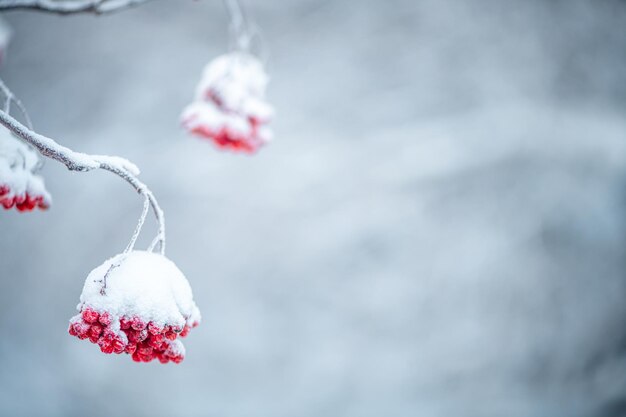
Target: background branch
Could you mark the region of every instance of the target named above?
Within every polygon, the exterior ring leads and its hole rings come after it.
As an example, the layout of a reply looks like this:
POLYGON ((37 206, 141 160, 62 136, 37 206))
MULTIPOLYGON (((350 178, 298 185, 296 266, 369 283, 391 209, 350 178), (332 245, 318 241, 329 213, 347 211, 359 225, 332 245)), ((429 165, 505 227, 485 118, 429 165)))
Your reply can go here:
POLYGON ((144 3, 150 0, 0 0, 0 11, 23 9, 28 9, 60 14, 88 13, 103 14, 117 11, 144 3))

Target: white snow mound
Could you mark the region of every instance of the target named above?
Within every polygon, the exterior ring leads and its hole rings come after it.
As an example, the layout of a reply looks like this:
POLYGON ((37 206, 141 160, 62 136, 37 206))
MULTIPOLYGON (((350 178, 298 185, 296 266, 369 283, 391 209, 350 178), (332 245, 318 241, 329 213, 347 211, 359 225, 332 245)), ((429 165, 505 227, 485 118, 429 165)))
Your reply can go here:
POLYGON ((113 318, 128 317, 139 317, 145 322, 151 321, 159 325, 192 326, 200 321, 200 313, 194 301, 191 288, 186 278, 173 262, 162 255, 144 251, 134 251, 124 254, 120 254, 106 261, 91 272, 86 279, 80 299, 81 303, 77 307, 79 311, 87 306, 100 313, 107 311, 113 318))

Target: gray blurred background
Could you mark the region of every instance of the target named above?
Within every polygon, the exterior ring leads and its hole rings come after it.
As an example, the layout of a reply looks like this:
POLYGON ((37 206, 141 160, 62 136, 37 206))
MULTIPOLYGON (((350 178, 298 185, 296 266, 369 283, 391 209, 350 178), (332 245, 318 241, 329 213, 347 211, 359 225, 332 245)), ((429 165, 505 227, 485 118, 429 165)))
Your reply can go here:
MULTIPOLYGON (((626 415, 626 192, 626 1, 557 0, 247 1, 248 11, 262 29, 269 52, 269 99, 276 105, 275 141, 254 157, 217 152, 209 143, 186 135, 178 126, 179 113, 190 100, 204 64, 227 49, 227 14, 220 1, 157 1, 113 15, 60 17, 34 12, 4 13, 15 32, 1 76, 27 106, 38 131, 82 152, 123 155, 138 164, 166 212, 169 257, 186 273, 205 320, 186 340, 188 356, 182 365, 136 364, 127 356, 103 355, 95 346, 68 336, 66 330, 89 270, 125 248, 143 204, 126 183, 106 172, 72 173, 52 160, 42 170, 55 202, 49 213, 0 212, 0 416, 421 417, 610 417, 626 415)), ((151 221, 139 244, 146 247, 156 231, 151 221)))

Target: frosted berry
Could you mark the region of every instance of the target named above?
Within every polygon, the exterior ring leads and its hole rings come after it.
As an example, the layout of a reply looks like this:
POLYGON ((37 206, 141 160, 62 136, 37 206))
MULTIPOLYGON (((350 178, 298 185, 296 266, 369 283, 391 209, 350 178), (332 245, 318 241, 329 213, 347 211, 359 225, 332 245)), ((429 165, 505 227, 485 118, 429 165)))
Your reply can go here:
POLYGON ((82 311, 82 317, 85 323, 96 323, 98 320, 99 316, 98 312, 95 311, 89 308, 88 308, 82 311))
POLYGON ((160 334, 154 334, 156 335, 151 335, 149 341, 150 346, 154 348, 159 348, 163 342, 164 338, 164 335, 160 334))
POLYGON ((112 320, 111 316, 109 313, 105 311, 99 317, 99 322, 105 327, 110 325, 112 320))
POLYGON ((104 336, 99 339, 98 344, 100 347, 102 352, 106 354, 112 354, 114 349, 112 340, 106 339, 104 336))
POLYGON ((153 322, 150 322, 148 325, 148 329, 149 333, 153 335, 160 334, 162 333, 164 329, 163 327, 158 325, 153 322))
POLYGON ((114 353, 119 354, 123 353, 125 351, 126 345, 124 341, 122 340, 123 339, 118 337, 113 340, 112 344, 114 353))
POLYGON ((145 341, 148 336, 148 334, 147 329, 141 330, 127 329, 129 330, 124 330, 127 336, 128 340, 132 343, 139 343, 145 341))
POLYGON ((80 321, 75 321, 70 324, 70 334, 74 335, 80 339, 85 339, 89 337, 90 324, 80 321))
POLYGON ((89 333, 89 337, 91 342, 95 343, 99 340, 100 336, 102 333, 102 327, 96 324, 95 324, 90 327, 89 333))
POLYGON ((131 321, 131 327, 135 330, 139 331, 145 329, 146 327, 146 323, 138 317, 134 317, 131 321))
POLYGON ((127 330, 131 327, 131 323, 132 321, 125 317, 121 317, 120 320, 120 328, 123 330, 127 330))

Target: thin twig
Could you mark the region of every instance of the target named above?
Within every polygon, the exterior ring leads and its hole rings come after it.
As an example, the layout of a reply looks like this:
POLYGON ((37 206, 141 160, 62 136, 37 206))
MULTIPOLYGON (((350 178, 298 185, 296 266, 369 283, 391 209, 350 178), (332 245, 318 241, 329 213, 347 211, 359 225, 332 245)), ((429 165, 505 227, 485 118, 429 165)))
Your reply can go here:
POLYGON ((243 8, 238 0, 223 0, 230 16, 230 29, 232 38, 231 41, 234 41, 236 49, 243 52, 247 52, 250 46, 251 39, 252 37, 250 31, 248 18, 246 16, 243 8))
POLYGON ((4 94, 6 98, 4 108, 4 113, 10 114, 11 102, 15 103, 22 115, 26 123, 26 126, 31 130, 33 130, 32 122, 28 113, 25 108, 21 102, 4 83, 0 78, 0 91, 4 94))

